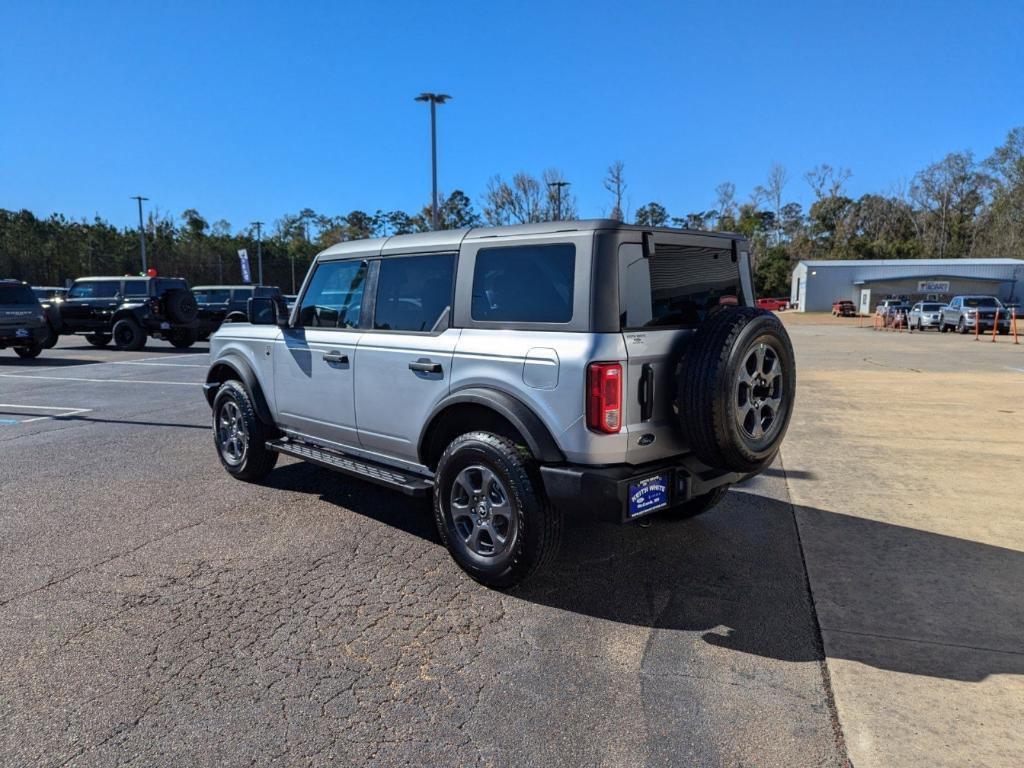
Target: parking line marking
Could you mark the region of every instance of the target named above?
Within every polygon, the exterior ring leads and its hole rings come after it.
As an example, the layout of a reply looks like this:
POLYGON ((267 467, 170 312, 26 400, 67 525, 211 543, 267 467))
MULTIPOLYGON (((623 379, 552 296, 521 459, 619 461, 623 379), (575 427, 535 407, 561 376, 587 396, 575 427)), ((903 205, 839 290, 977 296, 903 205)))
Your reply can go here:
POLYGON ((29 423, 43 420, 63 418, 73 416, 93 411, 89 408, 78 408, 55 406, 25 405, 18 404, 0 403, 0 409, 7 408, 13 409, 34 410, 65 411, 63 413, 29 418, 20 420, 14 419, 0 419, 0 424, 10 424, 29 423))
POLYGON ((58 381, 75 381, 93 383, 125 383, 159 385, 196 386, 203 386, 202 382, 179 382, 152 380, 116 379, 99 379, 76 377, 64 377, 32 375, 0 373, 0 377, 24 379, 36 379, 58 381))
POLYGON ((103 364, 128 365, 153 366, 180 367, 207 368, 207 365, 199 364, 160 362, 126 361, 107 361, 103 364))

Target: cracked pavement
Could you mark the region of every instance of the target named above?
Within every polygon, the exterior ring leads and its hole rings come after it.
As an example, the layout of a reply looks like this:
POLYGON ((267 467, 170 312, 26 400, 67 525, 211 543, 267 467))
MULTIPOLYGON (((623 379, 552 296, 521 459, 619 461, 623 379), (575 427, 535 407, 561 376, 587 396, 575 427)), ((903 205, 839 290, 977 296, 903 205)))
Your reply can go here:
POLYGON ((93 409, 79 416, 0 427, 0 650, 0 764, 58 766, 576 765, 837 766, 844 762, 793 516, 781 467, 730 494, 718 510, 691 521, 654 518, 646 528, 568 521, 562 555, 554 570, 508 594, 486 589, 464 577, 437 541, 428 505, 303 463, 282 462, 263 486, 231 480, 216 461, 201 389, 203 355, 179 356, 157 343, 135 355, 89 348, 67 339, 30 366, 3 359, 0 401, 93 409), (137 369, 106 360, 154 362, 153 368, 137 369))

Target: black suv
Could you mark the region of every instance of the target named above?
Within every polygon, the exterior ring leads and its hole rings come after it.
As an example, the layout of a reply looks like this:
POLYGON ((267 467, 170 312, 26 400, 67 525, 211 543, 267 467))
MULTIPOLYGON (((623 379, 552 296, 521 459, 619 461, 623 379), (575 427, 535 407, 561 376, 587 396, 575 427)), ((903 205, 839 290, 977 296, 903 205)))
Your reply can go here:
POLYGON ((144 347, 149 336, 168 340, 177 348, 189 348, 198 338, 198 305, 185 280, 181 278, 127 277, 90 277, 77 279, 68 292, 66 299, 58 305, 57 329, 60 334, 84 334, 87 341, 94 346, 103 347, 113 341, 118 349, 137 350, 144 347))
POLYGON ((198 317, 198 340, 205 340, 225 322, 248 322, 248 300, 254 296, 281 300, 280 288, 268 286, 236 285, 207 285, 193 287, 193 293, 199 306, 198 317))
POLYGON ((21 358, 33 358, 39 355, 43 346, 50 340, 51 334, 43 308, 29 285, 17 280, 6 279, 0 281, 0 350, 11 346, 21 358))

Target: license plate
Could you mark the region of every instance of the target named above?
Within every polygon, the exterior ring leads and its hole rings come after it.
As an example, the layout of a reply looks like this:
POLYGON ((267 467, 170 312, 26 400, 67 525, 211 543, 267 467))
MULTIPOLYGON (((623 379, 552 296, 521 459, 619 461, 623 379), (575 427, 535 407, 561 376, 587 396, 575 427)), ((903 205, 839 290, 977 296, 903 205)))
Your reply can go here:
POLYGON ((629 484, 629 503, 628 516, 632 518, 649 513, 667 506, 669 498, 668 488, 669 474, 662 474, 629 484))
POLYGON ((24 328, 18 328, 15 332, 15 336, 19 338, 27 338, 29 335, 29 331, 24 328))

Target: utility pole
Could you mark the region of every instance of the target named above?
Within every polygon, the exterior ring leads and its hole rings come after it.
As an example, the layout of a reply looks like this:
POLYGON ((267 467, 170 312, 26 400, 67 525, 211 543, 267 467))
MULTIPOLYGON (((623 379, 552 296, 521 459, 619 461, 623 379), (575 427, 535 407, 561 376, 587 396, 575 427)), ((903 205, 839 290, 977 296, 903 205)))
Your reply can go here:
POLYGON ((438 209, 437 176, 436 133, 436 105, 444 103, 453 97, 449 95, 424 92, 415 98, 415 101, 430 102, 431 127, 432 186, 432 203, 431 210, 432 230, 438 230, 438 209))
POLYGON ((251 224, 256 227, 257 235, 257 251, 258 273, 258 285, 263 285, 262 245, 261 238, 261 229, 263 222, 259 221, 255 221, 251 224))
POLYGON ((144 226, 143 222, 142 201, 148 201, 148 197, 138 196, 129 197, 138 201, 139 227, 139 231, 141 251, 141 256, 142 270, 143 274, 148 272, 147 266, 146 249, 144 226))
POLYGON ((556 214, 555 221, 561 221, 562 215, 562 188, 570 185, 570 182, 559 180, 560 181, 549 182, 547 186, 556 188, 556 214))

